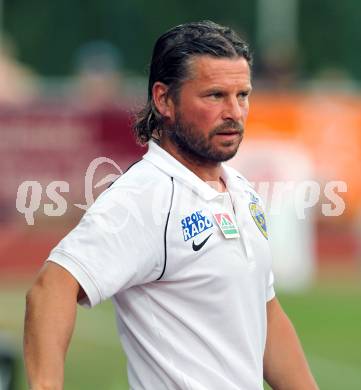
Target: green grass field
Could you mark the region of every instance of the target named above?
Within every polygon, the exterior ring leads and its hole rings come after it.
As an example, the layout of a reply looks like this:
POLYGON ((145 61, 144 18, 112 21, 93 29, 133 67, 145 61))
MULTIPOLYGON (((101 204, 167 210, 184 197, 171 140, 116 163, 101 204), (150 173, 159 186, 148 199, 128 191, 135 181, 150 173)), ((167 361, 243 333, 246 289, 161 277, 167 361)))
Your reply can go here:
MULTIPOLYGON (((361 283, 353 282, 340 284, 328 283, 319 284, 306 293, 288 295, 278 294, 279 299, 297 329, 313 372, 322 390, 361 390, 361 283)), ((125 359, 119 346, 111 304, 107 302, 92 310, 80 309, 73 341, 67 358, 65 390, 117 390, 127 389, 125 359)), ((16 390, 26 389, 21 357, 21 350, 24 308, 24 287, 0 288, 0 331, 6 331, 15 344, 19 354, 19 375, 16 390)))

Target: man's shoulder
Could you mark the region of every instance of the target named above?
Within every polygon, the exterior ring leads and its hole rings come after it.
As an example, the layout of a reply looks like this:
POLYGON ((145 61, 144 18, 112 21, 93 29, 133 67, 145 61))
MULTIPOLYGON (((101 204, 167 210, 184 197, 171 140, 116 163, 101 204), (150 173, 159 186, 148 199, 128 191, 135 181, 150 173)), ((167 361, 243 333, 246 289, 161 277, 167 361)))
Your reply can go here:
POLYGON ((106 213, 112 212, 117 213, 123 208, 131 209, 135 213, 142 213, 147 210, 151 210, 155 207, 159 206, 158 204, 164 197, 166 200, 172 189, 172 182, 169 176, 145 160, 141 160, 134 164, 117 179, 97 198, 92 206, 88 211, 95 213, 106 211, 106 213))
POLYGON ((127 186, 137 186, 138 188, 147 187, 151 184, 157 184, 157 186, 169 183, 170 181, 170 176, 160 169, 145 159, 142 159, 129 166, 119 178, 113 183, 111 187, 116 188, 118 187, 123 188, 127 186))

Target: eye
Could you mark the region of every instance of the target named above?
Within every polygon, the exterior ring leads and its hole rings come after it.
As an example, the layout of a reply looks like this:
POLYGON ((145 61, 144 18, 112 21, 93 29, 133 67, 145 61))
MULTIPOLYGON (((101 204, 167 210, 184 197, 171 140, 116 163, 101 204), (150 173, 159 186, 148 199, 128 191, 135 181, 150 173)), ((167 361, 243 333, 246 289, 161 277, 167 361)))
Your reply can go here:
POLYGON ((249 96, 250 92, 251 91, 243 91, 239 93, 238 96, 239 99, 242 100, 246 99, 249 96))
POLYGON ((213 92, 209 94, 208 93, 208 97, 212 98, 210 99, 218 100, 222 98, 223 96, 224 95, 220 92, 213 92))

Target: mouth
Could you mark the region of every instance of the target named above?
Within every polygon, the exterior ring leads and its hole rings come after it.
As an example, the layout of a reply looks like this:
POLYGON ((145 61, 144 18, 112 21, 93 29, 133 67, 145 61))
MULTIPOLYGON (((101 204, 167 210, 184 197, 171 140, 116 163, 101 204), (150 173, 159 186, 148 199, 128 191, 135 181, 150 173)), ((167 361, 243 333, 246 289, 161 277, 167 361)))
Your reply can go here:
POLYGON ((217 138, 226 141, 235 141, 241 138, 242 138, 242 132, 233 129, 231 130, 224 130, 216 132, 215 135, 217 138))
POLYGON ((231 135, 231 136, 234 135, 241 135, 241 133, 239 131, 235 130, 222 130, 224 131, 219 131, 215 134, 218 135, 226 136, 231 135))

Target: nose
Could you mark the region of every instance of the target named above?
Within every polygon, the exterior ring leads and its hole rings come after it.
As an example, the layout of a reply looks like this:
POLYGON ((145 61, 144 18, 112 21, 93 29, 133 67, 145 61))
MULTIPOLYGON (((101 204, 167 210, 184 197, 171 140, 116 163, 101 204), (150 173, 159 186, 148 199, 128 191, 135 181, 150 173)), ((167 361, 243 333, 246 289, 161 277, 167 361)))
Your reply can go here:
POLYGON ((242 121, 245 112, 245 108, 244 103, 240 102, 238 98, 235 96, 236 97, 231 97, 224 102, 225 106, 223 112, 222 119, 225 120, 232 120, 238 122, 242 121))

